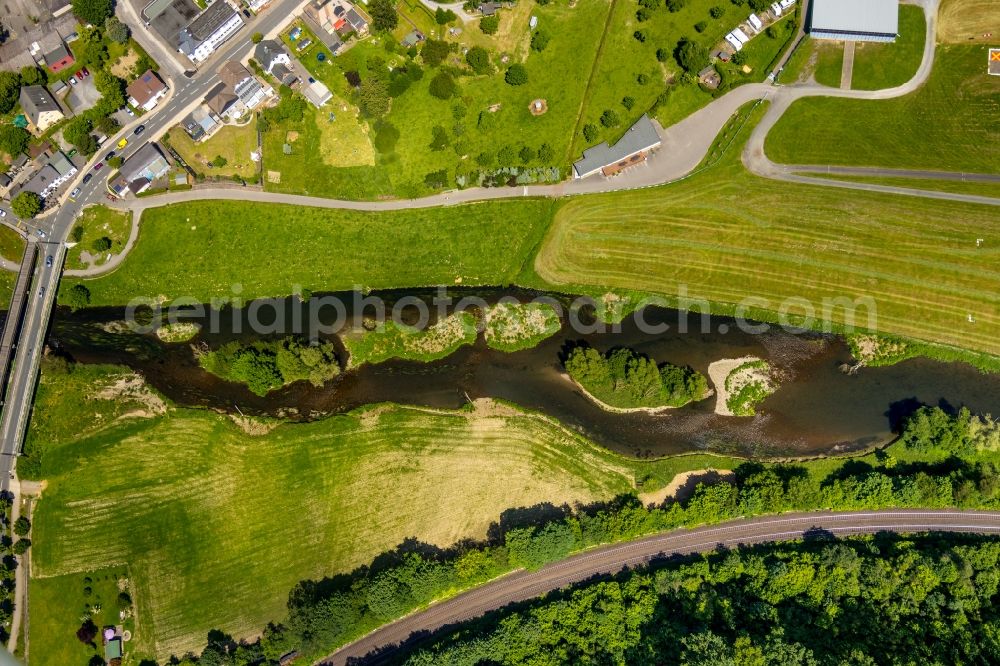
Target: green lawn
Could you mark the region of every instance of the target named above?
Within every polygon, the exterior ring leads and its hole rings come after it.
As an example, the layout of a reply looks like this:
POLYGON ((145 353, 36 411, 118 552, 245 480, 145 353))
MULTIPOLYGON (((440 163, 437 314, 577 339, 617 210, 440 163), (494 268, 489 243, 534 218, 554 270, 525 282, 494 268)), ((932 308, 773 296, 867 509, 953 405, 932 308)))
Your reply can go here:
MULTIPOLYGON (((399 212, 370 213, 236 202, 196 202, 151 209, 144 213, 139 241, 127 260, 112 274, 86 282, 94 305, 126 304, 134 297, 194 298, 204 303, 215 297, 232 297, 234 284, 242 287, 242 299, 290 294, 296 284, 314 291, 426 286, 442 284, 487 285, 507 284, 516 276, 548 225, 554 203, 548 200, 531 199, 399 212)), ((62 294, 77 281, 63 280, 62 294)))
POLYGON ((409 537, 445 547, 464 537, 484 538, 488 525, 508 508, 609 498, 642 482, 644 490, 656 490, 680 470, 736 465, 735 459, 698 454, 654 462, 631 461, 595 446, 548 419, 495 403, 479 402, 472 411, 444 412, 384 405, 303 425, 258 424, 251 436, 226 416, 200 410, 172 409, 164 415, 121 417, 123 413, 150 409, 141 398, 112 397, 128 370, 82 365, 69 374, 46 364, 29 439, 45 449, 40 474, 49 482, 35 512, 31 619, 33 664, 82 664, 83 647, 61 639, 78 616, 81 575, 110 563, 129 567, 139 611, 137 639, 144 653, 159 659, 201 647, 208 629, 217 628, 239 637, 253 636, 268 620, 282 621, 288 592, 299 580, 349 571, 409 537))
POLYGON ((25 241, 23 236, 6 225, 0 224, 0 257, 17 264, 20 264, 25 248, 25 241))
POLYGON ((103 205, 95 205, 87 208, 74 226, 82 228, 78 242, 75 235, 71 237, 71 242, 75 242, 74 246, 67 251, 66 269, 83 269, 93 266, 100 266, 107 262, 108 254, 115 255, 122 251, 128 239, 131 228, 131 213, 124 213, 103 205), (98 252, 94 245, 102 238, 107 238, 111 243, 110 249, 98 252), (87 261, 83 260, 86 254, 87 261))
POLYGON ((877 101, 824 98, 807 98, 795 102, 770 133, 766 142, 766 153, 776 162, 792 164, 829 164, 1000 173, 1000 132, 996 132, 994 119, 1000 108, 1000 77, 990 76, 986 72, 987 50, 985 46, 945 45, 938 48, 933 72, 927 83, 915 93, 901 98, 877 101))
POLYGON ((899 9, 899 37, 896 42, 889 44, 860 42, 856 44, 854 67, 852 77, 852 89, 865 90, 873 90, 896 87, 910 80, 916 73, 922 59, 926 33, 926 21, 923 8, 913 5, 901 5, 899 9))
POLYGON ((170 136, 170 144, 193 169, 208 176, 230 177, 236 175, 246 180, 252 180, 257 177, 258 166, 250 157, 251 153, 257 150, 256 122, 252 121, 242 126, 226 125, 207 140, 195 143, 179 125, 171 129, 170 136), (220 156, 226 160, 226 164, 220 168, 209 163, 220 156))
MULTIPOLYGON (((542 282, 566 291, 636 290, 676 297, 683 285, 692 298, 717 302, 716 311, 732 311, 733 305, 751 296, 767 300, 750 304, 749 313, 768 319, 790 298, 806 298, 820 315, 824 299, 871 297, 877 309, 875 328, 885 332, 1000 355, 1000 343, 994 333, 1000 322, 1000 246, 975 247, 975 238, 991 238, 1000 233, 1000 221, 995 208, 897 196, 779 183, 751 176, 741 167, 739 141, 719 164, 681 183, 643 191, 574 198, 561 207, 533 265, 542 282), (975 314, 976 324, 966 322, 969 313, 975 314)), ((846 316, 843 308, 827 308, 827 318, 841 324, 846 316)), ((858 309, 859 325, 868 325, 867 310, 858 309)))
MULTIPOLYGON (((31 663, 46 666, 64 664, 85 664, 95 655, 105 656, 100 634, 95 641, 96 649, 79 641, 75 634, 82 624, 81 617, 88 613, 99 629, 120 624, 132 634, 132 640, 123 644, 123 651, 127 658, 139 658, 150 655, 145 626, 138 626, 133 615, 122 621, 119 616, 118 598, 120 593, 119 581, 129 582, 130 578, 127 566, 115 566, 107 568, 97 568, 60 576, 42 578, 32 577, 29 587, 29 605, 31 610, 30 639, 30 651, 31 663)), ((110 541, 127 537, 110 520, 104 537, 110 541)))

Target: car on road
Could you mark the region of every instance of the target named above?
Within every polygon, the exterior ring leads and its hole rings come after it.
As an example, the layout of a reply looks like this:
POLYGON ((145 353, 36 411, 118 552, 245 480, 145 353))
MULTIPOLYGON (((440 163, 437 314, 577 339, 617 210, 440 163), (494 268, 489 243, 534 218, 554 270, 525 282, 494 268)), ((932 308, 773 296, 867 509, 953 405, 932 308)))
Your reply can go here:
POLYGON ((0 218, 6 217, 7 214, 5 210, 0 209, 0 218))
POLYGON ((45 260, 45 264, 47 268, 51 268, 53 264, 54 259, 52 255, 48 255, 45 260))
POLYGON ((116 151, 112 150, 105 155, 104 159, 105 161, 109 161, 110 160, 116 156, 116 151))
POLYGON ((104 164, 103 162, 98 162, 95 166, 93 170, 95 173, 103 168, 104 164))
POLYGON ((145 125, 138 125, 133 132, 133 135, 140 135, 145 129, 145 125))
POLYGON ((81 193, 81 188, 77 187, 70 193, 69 198, 71 201, 75 201, 77 196, 81 193))
POLYGON ((122 149, 126 146, 128 145, 128 139, 126 138, 122 138, 117 144, 118 149, 122 149))
POLYGON ((78 80, 74 77, 72 75, 69 79, 70 84, 73 86, 77 85, 78 80))
POLYGON ((82 182, 83 184, 87 184, 92 179, 93 175, 93 174, 88 173, 83 177, 82 182))
POLYGON ((43 298, 45 293, 45 289, 44 287, 40 287, 38 292, 38 296, 39 298, 43 298))

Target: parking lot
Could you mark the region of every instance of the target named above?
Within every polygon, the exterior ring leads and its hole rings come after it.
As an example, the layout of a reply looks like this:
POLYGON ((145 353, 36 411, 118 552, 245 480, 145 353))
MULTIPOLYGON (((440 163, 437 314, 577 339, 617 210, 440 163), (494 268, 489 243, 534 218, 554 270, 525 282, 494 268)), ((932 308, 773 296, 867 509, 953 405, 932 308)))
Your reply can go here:
POLYGON ((94 86, 93 75, 84 78, 75 85, 69 85, 69 91, 64 100, 69 109, 76 115, 91 108, 97 103, 101 96, 94 86))

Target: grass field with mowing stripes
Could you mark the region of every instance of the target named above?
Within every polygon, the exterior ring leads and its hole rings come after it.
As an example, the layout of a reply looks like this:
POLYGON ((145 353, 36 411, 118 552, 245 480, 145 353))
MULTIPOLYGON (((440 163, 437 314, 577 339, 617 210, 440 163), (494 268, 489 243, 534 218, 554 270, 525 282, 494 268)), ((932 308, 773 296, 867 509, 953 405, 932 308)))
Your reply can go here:
MULTIPOLYGON (((786 298, 806 298, 819 314, 823 299, 872 297, 876 304, 878 330, 1000 355, 995 329, 1000 322, 1000 246, 976 248, 975 239, 1000 234, 1000 218, 992 207, 780 183, 748 175, 739 160, 742 141, 738 141, 719 164, 684 182, 655 189, 572 199, 561 208, 533 264, 541 279, 566 290, 622 289, 676 296, 683 286, 692 297, 733 305, 748 297, 767 299, 753 303, 747 312, 770 320, 786 298), (976 317, 976 324, 966 322, 970 312, 976 317)), ((843 308, 829 312, 838 324, 845 318, 843 308)), ((866 325, 867 311, 859 308, 859 324, 866 325)))
POLYGON ((875 101, 816 97, 797 100, 782 117, 767 137, 765 152, 774 161, 787 164, 827 164, 995 173, 1000 173, 1000 132, 996 131, 996 118, 1000 110, 1000 77, 987 75, 987 48, 983 46, 939 46, 931 77, 917 92, 900 98, 875 101))
MULTIPOLYGON (((50 364, 44 372, 30 438, 45 445, 40 474, 49 482, 35 512, 32 574, 44 582, 112 565, 129 567, 140 612, 136 651, 161 659, 200 647, 209 628, 219 628, 238 637, 252 635, 268 621, 283 619, 288 591, 300 580, 349 571, 409 538, 446 547, 463 538, 484 538, 489 524, 508 508, 609 499, 642 483, 647 492, 663 486, 679 470, 736 465, 732 458, 698 455, 651 462, 637 462, 600 449, 548 419, 485 400, 466 412, 445 412, 383 405, 308 424, 255 423, 245 431, 225 416, 199 410, 174 409, 153 416, 150 402, 132 393, 112 394, 128 371, 104 366, 76 366, 70 374, 50 364)), ((32 608, 32 624, 68 627, 79 615, 73 589, 62 602, 57 598, 32 608)), ((31 644, 32 663, 54 664, 76 638, 72 633, 31 644)))

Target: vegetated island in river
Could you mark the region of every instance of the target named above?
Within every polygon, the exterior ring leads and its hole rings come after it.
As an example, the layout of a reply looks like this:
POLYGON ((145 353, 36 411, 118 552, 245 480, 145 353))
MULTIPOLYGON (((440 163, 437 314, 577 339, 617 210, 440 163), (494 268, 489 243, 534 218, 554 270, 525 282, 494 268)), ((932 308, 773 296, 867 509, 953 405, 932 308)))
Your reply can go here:
POLYGON ((261 396, 297 381, 306 380, 318 387, 340 374, 340 366, 332 343, 326 342, 311 345, 290 337, 278 340, 265 340, 249 343, 238 341, 230 342, 213 351, 195 350, 198 361, 203 369, 223 379, 244 384, 254 393, 261 396))
POLYGON ((710 394, 706 377, 689 367, 682 367, 666 363, 659 365, 648 357, 628 348, 614 349, 604 354, 589 346, 582 345, 574 348, 569 352, 564 364, 570 377, 588 397, 604 409, 617 412, 655 412, 679 407, 707 398, 710 394))
POLYGON ((501 302, 487 308, 480 318, 470 311, 456 312, 423 329, 391 321, 379 323, 370 329, 364 328, 348 331, 340 337, 349 354, 348 367, 355 368, 366 363, 379 363, 391 359, 431 362, 449 356, 463 346, 475 344, 481 322, 485 340, 489 347, 505 352, 514 352, 533 347, 559 331, 561 327, 559 315, 551 305, 542 303, 517 303, 501 302))
POLYGON ((769 364, 760 358, 748 356, 735 359, 725 359, 712 363, 709 367, 709 375, 716 389, 717 400, 714 413, 725 416, 755 416, 756 406, 778 389, 769 364))

